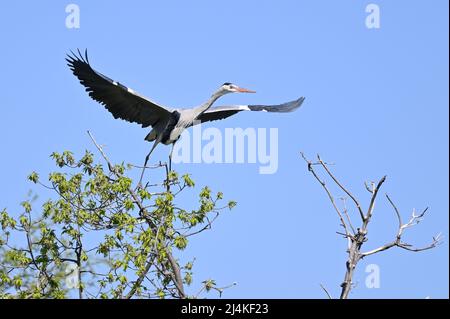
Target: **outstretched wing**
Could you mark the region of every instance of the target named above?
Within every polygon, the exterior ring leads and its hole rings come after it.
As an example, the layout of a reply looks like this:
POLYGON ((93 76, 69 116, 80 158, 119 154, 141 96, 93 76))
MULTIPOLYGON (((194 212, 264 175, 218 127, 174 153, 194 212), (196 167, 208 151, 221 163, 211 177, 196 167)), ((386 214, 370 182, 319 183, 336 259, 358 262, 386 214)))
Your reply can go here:
POLYGON ((90 66, 86 50, 84 58, 79 50, 78 55, 73 53, 66 58, 69 67, 75 76, 79 79, 81 84, 86 87, 86 90, 91 98, 104 105, 107 110, 111 112, 114 118, 119 118, 131 122, 135 122, 142 125, 142 127, 154 126, 161 118, 167 119, 172 111, 170 108, 164 107, 140 95, 131 89, 111 79, 96 71, 90 66))
POLYGON ((241 105, 223 106, 213 107, 209 109, 200 115, 198 119, 202 122, 213 121, 223 119, 242 111, 254 111, 277 112, 291 112, 301 106, 305 98, 301 97, 299 99, 281 104, 277 105, 241 105))

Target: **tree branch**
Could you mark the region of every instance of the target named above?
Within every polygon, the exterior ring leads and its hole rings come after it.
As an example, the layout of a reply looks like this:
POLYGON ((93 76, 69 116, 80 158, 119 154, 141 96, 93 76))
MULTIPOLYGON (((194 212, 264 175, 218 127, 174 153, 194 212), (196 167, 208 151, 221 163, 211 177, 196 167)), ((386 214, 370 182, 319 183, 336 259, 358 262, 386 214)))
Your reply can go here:
MULTIPOLYGON (((168 260, 171 266, 173 273, 172 279, 178 291, 181 298, 185 298, 183 283, 181 276, 180 269, 175 259, 169 250, 166 251, 168 260)), ((158 226, 148 217, 149 215, 144 205, 130 185, 128 191, 133 198, 133 202, 138 206, 141 216, 143 216, 149 225, 155 235, 157 234, 158 226)), ((90 137, 94 144, 101 154, 104 159, 107 163, 110 171, 119 178, 120 175, 115 169, 107 157, 102 148, 95 140, 90 131, 87 131, 90 137)), ((169 178, 169 173, 166 165, 161 165, 166 167, 166 189, 169 193, 170 189, 169 178)))
MULTIPOLYGON (((398 220, 398 229, 396 237, 394 241, 367 252, 361 253, 361 246, 367 241, 368 226, 372 218, 378 193, 381 187, 386 180, 386 176, 382 177, 377 184, 371 183, 371 189, 366 182, 364 183, 366 190, 372 194, 366 215, 365 215, 357 198, 344 187, 329 169, 326 163, 317 155, 318 162, 314 163, 308 160, 302 152, 301 155, 308 165, 308 170, 321 185, 339 216, 346 232, 346 234, 338 233, 345 236, 349 242, 347 253, 346 270, 344 280, 341 285, 341 290, 340 299, 347 299, 352 287, 352 282, 354 271, 359 261, 365 257, 394 247, 398 247, 409 251, 418 252, 433 248, 440 244, 442 238, 440 234, 434 237, 432 242, 427 246, 420 248, 416 248, 401 241, 404 230, 417 224, 421 221, 427 211, 428 207, 418 215, 413 211, 412 216, 406 224, 403 224, 400 212, 390 197, 386 194, 387 199, 393 208, 398 220), (344 212, 342 214, 335 204, 334 198, 323 180, 318 175, 312 167, 317 164, 321 166, 334 183, 346 194, 351 198, 359 212, 362 222, 361 227, 354 230, 344 200, 344 212), (352 228, 353 235, 349 235, 346 224, 342 216, 343 214, 346 216, 348 224, 352 228)), ((325 288, 321 285, 329 297, 331 296, 325 288)))
POLYGON ((335 202, 334 198, 329 190, 326 185, 324 181, 321 180, 312 167, 311 162, 307 160, 303 153, 301 153, 304 159, 308 164, 308 169, 313 175, 316 179, 321 185, 327 194, 332 205, 339 217, 341 224, 345 231, 346 236, 348 240, 349 245, 350 247, 350 242, 352 236, 349 231, 345 221, 340 211, 335 202))
POLYGON ((125 299, 130 299, 133 297, 137 290, 141 285, 147 274, 151 268, 151 267, 153 264, 155 255, 152 255, 148 261, 144 270, 139 276, 135 282, 132 288, 125 297, 125 299))
POLYGON ((333 299, 331 295, 325 287, 321 284, 320 283, 320 287, 323 289, 326 294, 328 298, 329 299, 333 299))
POLYGON ((344 187, 330 171, 327 166, 321 159, 319 155, 317 155, 318 160, 319 162, 328 174, 337 185, 352 199, 359 212, 362 219, 363 220, 365 219, 364 214, 362 210, 362 208, 358 200, 344 187))

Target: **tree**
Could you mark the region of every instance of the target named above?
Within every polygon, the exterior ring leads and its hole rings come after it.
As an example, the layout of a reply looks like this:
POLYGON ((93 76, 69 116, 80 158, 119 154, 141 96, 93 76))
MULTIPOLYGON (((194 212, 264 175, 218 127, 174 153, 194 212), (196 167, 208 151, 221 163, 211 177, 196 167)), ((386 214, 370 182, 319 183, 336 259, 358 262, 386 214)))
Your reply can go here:
POLYGON ((89 298, 184 298, 195 297, 206 291, 215 290, 221 294, 225 287, 218 287, 213 279, 203 281, 196 294, 190 295, 185 288, 191 284, 193 279, 193 260, 181 265, 174 255, 176 251, 186 249, 190 238, 209 229, 224 209, 232 209, 236 203, 231 201, 224 205, 222 192, 213 193, 207 186, 199 192, 199 206, 192 210, 181 208, 176 201, 180 193, 194 187, 194 182, 189 175, 179 176, 164 163, 140 169, 164 170, 164 180, 160 183, 134 186, 130 174, 137 166, 111 163, 102 148, 89 133, 90 137, 100 153, 104 164, 95 162, 93 153, 87 151, 78 161, 70 151, 51 154, 59 170, 49 174, 48 182, 42 182, 37 173, 33 172, 27 179, 50 190, 57 196, 45 202, 40 209, 34 208, 31 200, 22 202, 23 211, 16 219, 4 210, 0 212, 0 298, 64 298, 68 297, 89 298))
MULTIPOLYGON (((233 200, 224 205, 222 192, 213 193, 208 187, 203 187, 198 196, 198 207, 190 210, 181 207, 177 201, 180 194, 195 186, 189 174, 180 177, 164 163, 146 167, 112 163, 102 148, 89 132, 91 139, 101 156, 101 163, 95 162, 93 153, 88 151, 78 160, 69 150, 51 155, 59 170, 49 174, 48 182, 42 182, 36 171, 27 176, 30 181, 51 191, 56 197, 45 201, 40 209, 33 208, 33 200, 27 200, 21 203, 24 212, 13 218, 5 209, 0 212, 0 298, 192 298, 213 290, 221 295, 224 289, 232 286, 219 287, 213 279, 204 280, 195 293, 188 293, 186 287, 193 283, 193 260, 182 263, 175 256, 176 252, 187 248, 190 238, 208 230, 225 209, 232 209, 236 204, 233 200), (131 176, 134 169, 162 171, 163 177, 161 183, 134 184, 131 176)), ((337 232, 347 240, 347 257, 344 280, 341 285, 340 298, 347 299, 353 286, 353 276, 359 261, 367 257, 395 247, 415 252, 431 249, 441 243, 441 235, 435 236, 430 244, 419 249, 403 241, 402 236, 405 230, 419 223, 425 215, 427 208, 419 213, 413 212, 409 220, 404 224, 401 214, 389 195, 385 195, 398 220, 398 230, 393 241, 368 251, 361 250, 368 237, 368 227, 373 218, 375 203, 386 176, 382 177, 377 183, 364 184, 371 196, 366 211, 357 199, 330 170, 329 165, 318 156, 316 161, 309 160, 301 153, 309 171, 325 191, 339 219, 343 232, 337 232), (344 194, 343 205, 339 205, 326 182, 327 178, 344 194), (361 225, 356 228, 346 204, 346 198, 353 202, 361 225), (316 167, 322 168, 324 177, 316 171, 316 167)), ((330 292, 322 287, 330 299, 330 292)))
MULTIPOLYGON (((367 210, 364 210, 360 202, 336 177, 329 168, 329 164, 323 161, 319 155, 317 155, 317 161, 308 160, 302 152, 301 155, 307 164, 307 168, 324 190, 328 196, 333 208, 337 214, 342 228, 344 232, 337 232, 347 240, 347 256, 345 276, 341 286, 340 299, 347 299, 352 287, 353 275, 359 261, 367 257, 395 247, 407 250, 413 252, 418 252, 434 248, 441 243, 441 235, 439 234, 432 238, 432 242, 425 247, 417 248, 403 241, 402 236, 405 230, 410 227, 416 225, 423 219, 428 208, 417 214, 414 210, 408 222, 404 223, 401 214, 389 195, 385 194, 386 199, 392 207, 398 220, 398 230, 393 241, 372 250, 364 252, 362 250, 363 245, 368 239, 368 226, 372 219, 376 200, 381 187, 387 179, 385 175, 376 183, 364 184, 366 189, 371 194, 367 210), (325 174, 344 194, 341 198, 343 202, 342 208, 340 208, 325 181, 315 170, 315 166, 322 168, 325 174), (358 213, 360 223, 360 227, 354 228, 352 220, 350 217, 346 203, 347 197, 352 201, 358 213)), ((326 288, 321 286, 329 298, 332 297, 326 288)))

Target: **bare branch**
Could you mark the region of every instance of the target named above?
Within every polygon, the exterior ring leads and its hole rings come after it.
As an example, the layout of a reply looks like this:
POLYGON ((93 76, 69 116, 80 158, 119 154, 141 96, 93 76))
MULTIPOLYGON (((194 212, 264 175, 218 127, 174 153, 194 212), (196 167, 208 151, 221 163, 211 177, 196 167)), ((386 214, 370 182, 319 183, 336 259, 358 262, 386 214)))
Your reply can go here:
POLYGON ((435 236, 432 237, 432 242, 427 246, 419 248, 413 247, 411 245, 404 243, 399 243, 397 246, 400 248, 413 252, 419 252, 427 250, 434 248, 439 245, 442 244, 443 237, 442 237, 441 233, 440 233, 435 236))
POLYGON ((379 190, 384 182, 385 182, 387 176, 385 174, 378 183, 376 187, 374 188, 372 197, 371 198, 367 214, 363 220, 364 222, 364 227, 366 227, 372 216, 376 198, 379 190))
POLYGON ((307 160, 303 153, 301 153, 303 158, 308 164, 308 168, 309 170, 324 189, 326 192, 331 202, 333 207, 338 215, 339 218, 341 222, 341 226, 344 228, 345 232, 346 235, 349 240, 349 246, 350 244, 350 240, 351 236, 346 223, 340 211, 335 202, 334 198, 326 185, 324 181, 321 180, 312 167, 311 162, 307 160))
POLYGON ((398 209, 391 199, 388 194, 385 194, 386 197, 389 202, 393 208, 395 212, 398 219, 399 226, 399 230, 401 229, 402 225, 403 225, 401 216, 398 209))
POLYGON ((317 155, 318 160, 319 162, 328 174, 339 187, 352 199, 356 206, 360 214, 362 220, 365 220, 364 214, 361 206, 359 202, 355 197, 355 196, 348 191, 337 179, 331 172, 328 168, 326 164, 326 163, 321 160, 320 155, 317 155))
POLYGON ((167 165, 167 163, 159 162, 158 164, 150 165, 146 165, 145 167, 141 165, 129 164, 127 164, 131 167, 141 169, 145 168, 146 169, 155 169, 160 168, 166 165, 167 165))
POLYGON ((320 286, 324 291, 329 299, 333 299, 331 295, 325 287, 321 284, 320 285, 320 286))
POLYGON ((347 207, 346 202, 346 198, 342 197, 341 198, 341 199, 343 203, 344 208, 343 212, 346 217, 349 227, 351 228, 353 236, 356 232, 351 222, 351 220, 349 216, 347 207))
POLYGON ((369 186, 365 180, 364 185, 366 189, 369 193, 373 194, 374 188, 374 184, 372 181, 370 187, 369 186))
MULTIPOLYGON (((428 208, 417 214, 413 211, 412 216, 406 224, 403 224, 400 212, 390 197, 386 194, 387 199, 394 210, 398 220, 398 230, 395 240, 389 243, 367 252, 361 253, 361 248, 367 240, 368 226, 372 218, 378 193, 381 187, 386 180, 386 176, 382 177, 377 184, 371 182, 370 187, 367 182, 364 183, 365 189, 372 194, 366 215, 365 215, 357 198, 344 187, 329 169, 326 163, 317 154, 318 162, 314 163, 308 160, 302 152, 301 155, 308 165, 308 170, 321 185, 325 190, 328 196, 340 218, 346 233, 336 232, 347 238, 348 242, 346 269, 344 280, 341 285, 341 289, 340 299, 346 299, 354 286, 352 282, 354 271, 359 261, 363 258, 370 255, 384 251, 393 247, 397 247, 414 252, 419 252, 433 248, 440 244, 442 238, 440 234, 434 237, 432 242, 427 246, 421 248, 417 248, 401 241, 404 230, 417 224, 422 220, 428 208), (362 222, 361 228, 354 229, 349 216, 346 204, 345 198, 341 198, 344 204, 343 212, 339 210, 334 202, 334 199, 325 183, 314 170, 314 165, 320 165, 337 186, 350 197, 358 209, 362 222), (346 224, 347 222, 354 235, 350 235, 346 224), (347 218, 344 222, 343 214, 347 218)), ((330 296, 324 287, 321 286, 330 298, 330 296)))
POLYGON ((431 249, 439 245, 442 241, 442 237, 440 233, 438 235, 434 236, 432 242, 428 245, 424 247, 420 248, 413 247, 412 245, 405 243, 401 241, 402 236, 405 229, 417 225, 421 221, 428 209, 428 207, 426 208, 417 216, 414 210, 409 221, 405 224, 402 223, 401 215, 397 207, 388 194, 385 195, 385 196, 393 208, 396 214, 398 221, 398 231, 396 235, 396 238, 393 242, 389 243, 367 252, 361 253, 361 258, 378 253, 384 251, 393 247, 398 247, 410 251, 414 252, 418 252, 431 249))

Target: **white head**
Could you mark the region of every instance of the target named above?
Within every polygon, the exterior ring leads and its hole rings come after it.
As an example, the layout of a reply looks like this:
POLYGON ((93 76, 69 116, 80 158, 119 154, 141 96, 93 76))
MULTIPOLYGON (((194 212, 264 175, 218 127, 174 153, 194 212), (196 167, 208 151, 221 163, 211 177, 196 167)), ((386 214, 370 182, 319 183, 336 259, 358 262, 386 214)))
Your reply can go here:
POLYGON ((220 89, 222 90, 224 94, 229 93, 256 93, 255 91, 243 88, 240 87, 232 83, 227 82, 223 84, 220 89))

